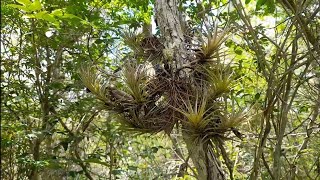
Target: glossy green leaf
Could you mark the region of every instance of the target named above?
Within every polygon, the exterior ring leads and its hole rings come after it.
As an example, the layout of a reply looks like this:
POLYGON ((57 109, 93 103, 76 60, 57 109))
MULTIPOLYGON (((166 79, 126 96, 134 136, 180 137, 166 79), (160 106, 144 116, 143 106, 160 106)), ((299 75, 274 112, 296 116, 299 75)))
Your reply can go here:
POLYGON ((63 16, 63 10, 61 9, 56 9, 52 11, 51 14, 55 16, 63 16))
POLYGON ((35 14, 25 14, 27 15, 23 15, 22 18, 36 18, 35 14))
POLYGON ((236 48, 234 52, 239 55, 241 55, 243 51, 239 48, 236 48))
POLYGON ((16 0, 17 2, 25 6, 30 4, 33 3, 29 0, 16 0))
POLYGON ((49 22, 53 23, 57 23, 57 21, 52 15, 48 14, 44 14, 42 17, 43 19, 49 22))
POLYGON ((30 12, 30 11, 27 7, 15 4, 9 4, 6 6, 11 7, 22 10, 26 12, 30 12))
POLYGON ((31 11, 37 11, 42 9, 42 6, 39 0, 36 0, 28 6, 28 9, 31 11))
POLYGON ((268 0, 257 0, 256 5, 256 10, 260 10, 261 8, 268 0))
POLYGON ((267 8, 267 13, 273 13, 274 12, 276 8, 275 1, 273 0, 267 0, 266 4, 267 8))

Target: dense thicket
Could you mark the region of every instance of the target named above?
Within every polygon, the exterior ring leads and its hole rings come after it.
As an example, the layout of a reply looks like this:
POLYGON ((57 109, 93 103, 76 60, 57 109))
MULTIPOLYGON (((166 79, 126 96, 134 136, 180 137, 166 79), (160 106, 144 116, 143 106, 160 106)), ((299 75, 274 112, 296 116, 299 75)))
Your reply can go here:
POLYGON ((1 2, 1 178, 7 179, 219 179, 320 179, 320 120, 319 116, 320 102, 320 3, 316 0, 297 1, 291 0, 225 1, 186 1, 166 0, 144 1, 127 0, 123 1, 97 1, 7 0, 1 2))

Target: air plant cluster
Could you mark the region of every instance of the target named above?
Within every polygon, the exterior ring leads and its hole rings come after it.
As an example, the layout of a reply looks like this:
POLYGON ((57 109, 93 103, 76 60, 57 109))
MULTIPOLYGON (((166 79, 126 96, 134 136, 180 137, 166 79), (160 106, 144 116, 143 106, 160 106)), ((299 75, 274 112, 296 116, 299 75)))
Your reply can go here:
POLYGON ((110 81, 106 77, 114 75, 101 73, 93 66, 84 66, 80 72, 82 80, 86 87, 104 103, 107 110, 117 114, 124 125, 133 130, 144 133, 156 133, 162 131, 170 133, 175 125, 182 127, 196 137, 201 138, 209 138, 224 137, 227 131, 231 131, 243 121, 247 118, 244 114, 230 115, 224 107, 222 100, 225 95, 230 92, 233 80, 231 68, 220 61, 219 52, 222 43, 226 40, 228 31, 227 29, 219 33, 216 29, 196 50, 190 48, 187 59, 188 64, 178 69, 174 64, 175 60, 167 60, 164 51, 167 51, 159 38, 155 36, 145 37, 141 34, 129 33, 124 34, 125 43, 131 48, 133 52, 123 65, 122 70, 122 76, 115 81, 110 81), (188 76, 178 76, 180 70, 187 67, 190 71, 188 76))

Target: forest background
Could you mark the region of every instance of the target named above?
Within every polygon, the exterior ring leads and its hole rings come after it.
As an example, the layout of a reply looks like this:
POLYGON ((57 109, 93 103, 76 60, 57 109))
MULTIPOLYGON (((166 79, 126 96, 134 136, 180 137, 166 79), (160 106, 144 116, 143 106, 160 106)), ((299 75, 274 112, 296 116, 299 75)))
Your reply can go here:
POLYGON ((190 179, 320 179, 320 117, 320 2, 316 0, 297 1, 293 0, 218 0, 214 1, 160 0, 145 1, 131 0, 40 0, 3 0, 1 4, 1 178, 9 180, 22 179, 190 179))

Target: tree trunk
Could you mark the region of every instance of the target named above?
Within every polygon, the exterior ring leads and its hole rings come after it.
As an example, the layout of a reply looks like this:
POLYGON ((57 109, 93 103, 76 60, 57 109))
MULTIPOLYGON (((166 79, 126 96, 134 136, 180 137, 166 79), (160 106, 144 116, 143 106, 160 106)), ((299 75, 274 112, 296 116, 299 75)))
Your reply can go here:
POLYGON ((170 60, 175 58, 176 68, 180 68, 184 62, 185 64, 185 56, 184 39, 182 27, 183 21, 181 13, 178 10, 178 4, 177 0, 156 0, 155 9, 156 21, 159 26, 161 34, 165 41, 164 42, 165 50, 164 55, 170 60))
MULTIPOLYGON (((175 66, 172 68, 179 68, 188 62, 187 61, 186 54, 187 50, 184 45, 185 40, 183 32, 183 27, 185 27, 184 20, 182 14, 178 10, 179 5, 177 0, 156 0, 155 6, 155 10, 156 20, 159 26, 161 34, 164 40, 164 44, 165 48, 163 53, 168 60, 173 60, 170 65, 175 66)), ((213 147, 204 142, 195 140, 188 132, 183 132, 183 138, 187 146, 187 148, 194 165, 198 172, 197 179, 202 180, 224 180, 225 178, 224 174, 222 170, 221 165, 218 160, 213 153, 213 147)), ((188 71, 183 74, 188 76, 188 71)))
POLYGON ((208 144, 208 143, 195 139, 188 134, 190 133, 184 132, 183 134, 183 138, 185 142, 190 156, 196 169, 197 169, 197 179, 202 180, 225 180, 226 178, 222 169, 221 164, 214 154, 213 151, 213 147, 208 144))

